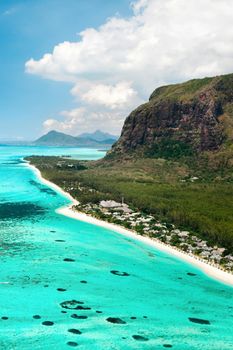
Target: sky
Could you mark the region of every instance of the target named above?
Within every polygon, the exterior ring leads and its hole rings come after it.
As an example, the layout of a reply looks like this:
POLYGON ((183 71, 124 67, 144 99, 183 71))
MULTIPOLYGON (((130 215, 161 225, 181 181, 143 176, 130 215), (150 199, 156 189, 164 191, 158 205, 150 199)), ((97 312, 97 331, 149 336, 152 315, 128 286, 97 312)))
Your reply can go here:
POLYGON ((74 135, 98 129, 116 134, 120 134, 123 123, 128 114, 140 104, 146 102, 155 88, 162 85, 180 82, 190 79, 229 73, 233 73, 233 0, 227 0, 61 0, 0 0, 0 141, 5 139, 32 140, 53 129, 74 135))

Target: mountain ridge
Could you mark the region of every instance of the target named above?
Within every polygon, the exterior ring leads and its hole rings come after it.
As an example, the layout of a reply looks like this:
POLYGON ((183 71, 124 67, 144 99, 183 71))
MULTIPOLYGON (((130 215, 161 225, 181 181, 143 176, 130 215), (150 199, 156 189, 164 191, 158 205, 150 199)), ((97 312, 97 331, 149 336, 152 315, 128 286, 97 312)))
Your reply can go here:
POLYGON ((107 140, 117 140, 118 138, 118 136, 114 135, 109 133, 103 132, 100 130, 96 130, 95 132, 91 133, 83 133, 77 136, 77 138, 86 138, 94 140, 98 142, 101 142, 107 140))
POLYGON ((50 131, 33 142, 33 144, 37 145, 46 146, 56 146, 79 147, 94 147, 103 146, 110 147, 117 139, 117 137, 107 133, 103 133, 99 130, 95 131, 94 133, 82 134, 78 136, 73 136, 54 130, 50 131), (98 136, 99 140, 94 139, 95 134, 98 136), (113 136, 115 138, 109 138, 113 136))
POLYGON ((218 151, 223 145, 233 141, 233 74, 219 76, 201 79, 194 79, 184 83, 164 86, 157 88, 151 95, 148 102, 138 107, 126 118, 120 138, 113 146, 111 151, 109 151, 108 156, 120 156, 124 154, 134 154, 135 152, 142 155, 149 154, 154 157, 169 158, 169 153, 174 156, 198 154, 207 151, 218 151))

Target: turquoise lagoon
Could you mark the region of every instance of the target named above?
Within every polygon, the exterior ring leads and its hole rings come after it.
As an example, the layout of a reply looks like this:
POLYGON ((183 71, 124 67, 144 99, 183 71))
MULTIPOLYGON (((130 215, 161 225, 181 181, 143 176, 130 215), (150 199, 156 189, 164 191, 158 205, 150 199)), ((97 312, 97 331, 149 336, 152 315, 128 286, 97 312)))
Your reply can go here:
POLYGON ((81 159, 97 159, 103 155, 96 150, 84 149, 16 147, 0 147, 0 345, 0 349, 35 350, 39 349, 48 350, 52 349, 61 350, 74 347, 91 350, 112 349, 149 349, 153 350, 169 348, 181 350, 224 350, 233 348, 233 292, 232 288, 206 276, 202 271, 187 263, 135 240, 123 236, 113 231, 65 217, 56 213, 55 209, 70 203, 65 197, 41 183, 31 168, 21 161, 22 157, 33 154, 45 154, 49 155, 68 154, 81 159), (108 317, 123 320, 122 324, 107 322, 108 317), (209 321, 202 324, 191 322, 191 318, 209 321), (120 271, 114 275, 113 271, 120 271))

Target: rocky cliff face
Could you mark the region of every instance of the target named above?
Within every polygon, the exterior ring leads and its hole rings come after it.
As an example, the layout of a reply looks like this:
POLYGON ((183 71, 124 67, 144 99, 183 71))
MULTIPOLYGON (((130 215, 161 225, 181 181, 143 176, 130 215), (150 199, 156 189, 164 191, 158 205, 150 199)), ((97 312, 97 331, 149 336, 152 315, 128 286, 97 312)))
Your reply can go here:
POLYGON ((233 101, 233 74, 224 76, 194 80, 181 84, 167 86, 156 89, 150 97, 149 102, 139 107, 130 114, 126 120, 123 127, 121 137, 109 153, 116 155, 126 153, 131 153, 136 151, 143 152, 152 152, 155 156, 168 153, 176 150, 177 154, 199 152, 210 150, 210 151, 217 150, 222 144, 226 138, 222 116, 232 110, 229 107, 233 101))

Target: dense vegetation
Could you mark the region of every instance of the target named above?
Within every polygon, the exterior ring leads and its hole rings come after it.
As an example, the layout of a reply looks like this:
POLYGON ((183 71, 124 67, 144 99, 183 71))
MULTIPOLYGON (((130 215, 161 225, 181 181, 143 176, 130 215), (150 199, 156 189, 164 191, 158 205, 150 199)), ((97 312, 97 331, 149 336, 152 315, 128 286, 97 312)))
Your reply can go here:
POLYGON ((170 139, 171 138, 164 138, 159 142, 152 144, 152 146, 147 149, 145 153, 150 157, 156 158, 173 159, 177 159, 188 156, 192 156, 195 153, 191 146, 188 144, 178 140, 178 141, 170 139))
MULTIPOLYGON (((83 203, 98 202, 102 199, 112 199, 119 200, 123 197, 127 203, 147 213, 153 213, 159 218, 169 223, 175 223, 177 227, 189 229, 212 244, 218 244, 228 248, 229 252, 233 252, 233 184, 230 176, 232 172, 230 168, 224 172, 220 169, 210 169, 208 164, 215 164, 212 159, 207 163, 208 156, 201 161, 192 163, 192 168, 188 161, 184 163, 160 159, 140 159, 136 160, 130 159, 119 162, 80 162, 72 160, 73 164, 79 164, 74 168, 69 168, 64 164, 63 168, 56 167, 60 158, 52 157, 34 157, 29 159, 42 171, 44 176, 61 186, 83 203)), ((71 160, 65 160, 70 164, 71 160)))

